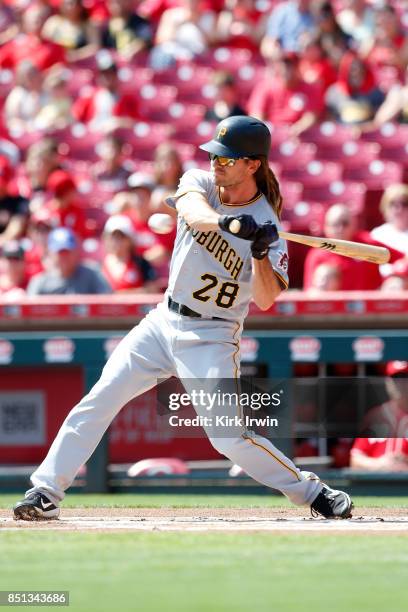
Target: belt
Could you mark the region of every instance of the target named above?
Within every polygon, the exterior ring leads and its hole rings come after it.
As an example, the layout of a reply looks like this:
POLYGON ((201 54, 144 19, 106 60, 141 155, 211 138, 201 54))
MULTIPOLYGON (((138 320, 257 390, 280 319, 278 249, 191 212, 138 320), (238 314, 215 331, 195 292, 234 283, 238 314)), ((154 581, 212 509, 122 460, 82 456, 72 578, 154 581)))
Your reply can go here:
MULTIPOLYGON (((176 302, 170 297, 168 297, 168 309, 180 315, 191 317, 199 318, 203 318, 203 315, 194 311, 187 306, 176 302)), ((219 317, 208 317, 213 320, 225 321, 227 320, 219 317)))

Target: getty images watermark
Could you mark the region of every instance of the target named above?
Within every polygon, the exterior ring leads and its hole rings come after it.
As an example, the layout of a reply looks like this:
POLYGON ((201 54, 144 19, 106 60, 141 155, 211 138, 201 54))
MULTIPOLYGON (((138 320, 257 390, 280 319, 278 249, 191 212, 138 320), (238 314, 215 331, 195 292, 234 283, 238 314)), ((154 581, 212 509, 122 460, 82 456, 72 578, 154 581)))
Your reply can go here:
POLYGON ((267 427, 279 428, 279 419, 266 414, 254 416, 253 414, 244 414, 244 410, 248 412, 269 410, 280 406, 283 390, 274 393, 262 392, 228 392, 217 389, 211 392, 200 389, 194 389, 189 392, 179 393, 170 393, 168 397, 168 409, 174 412, 192 405, 198 413, 205 411, 209 414, 198 414, 192 417, 187 417, 173 414, 167 418, 171 427, 267 427), (229 414, 229 409, 239 410, 239 414, 229 414))

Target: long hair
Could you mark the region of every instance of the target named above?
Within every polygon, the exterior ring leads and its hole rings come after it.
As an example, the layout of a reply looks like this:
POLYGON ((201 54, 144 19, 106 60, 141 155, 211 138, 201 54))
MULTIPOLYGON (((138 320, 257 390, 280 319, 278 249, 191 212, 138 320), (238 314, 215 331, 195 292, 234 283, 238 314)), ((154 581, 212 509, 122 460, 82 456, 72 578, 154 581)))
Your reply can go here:
POLYGON ((255 174, 254 177, 259 190, 264 194, 279 219, 280 219, 283 205, 283 201, 278 181, 275 175, 269 166, 267 156, 260 156, 259 159, 261 164, 255 174))

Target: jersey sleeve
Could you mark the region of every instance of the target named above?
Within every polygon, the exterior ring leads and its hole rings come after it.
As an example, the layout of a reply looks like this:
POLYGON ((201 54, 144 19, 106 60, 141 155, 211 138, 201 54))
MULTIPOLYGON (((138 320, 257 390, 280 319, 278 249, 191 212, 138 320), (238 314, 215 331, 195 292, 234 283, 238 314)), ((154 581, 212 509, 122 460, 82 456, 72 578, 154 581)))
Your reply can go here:
POLYGON ((184 195, 191 192, 199 193, 208 198, 211 183, 210 178, 210 173, 203 170, 195 169, 191 169, 184 173, 179 182, 178 188, 175 194, 165 199, 166 204, 175 209, 177 200, 184 195))
POLYGON ((276 248, 271 248, 268 255, 270 262, 277 277, 283 289, 287 289, 289 285, 289 278, 288 274, 289 266, 289 258, 288 254, 286 240, 280 239, 278 244, 276 248))

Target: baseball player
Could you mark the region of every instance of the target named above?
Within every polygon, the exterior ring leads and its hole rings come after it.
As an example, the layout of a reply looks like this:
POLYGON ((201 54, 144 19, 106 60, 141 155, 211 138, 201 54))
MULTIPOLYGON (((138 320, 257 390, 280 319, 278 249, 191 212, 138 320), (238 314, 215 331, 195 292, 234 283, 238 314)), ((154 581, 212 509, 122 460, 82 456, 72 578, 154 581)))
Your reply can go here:
MULTIPOLYGON (((178 212, 177 234, 170 269, 169 285, 162 302, 153 310, 122 340, 107 362, 97 383, 67 416, 45 459, 31 477, 33 486, 14 508, 14 518, 28 520, 55 518, 59 516, 59 505, 80 467, 88 460, 114 417, 130 399, 154 387, 158 380, 176 376, 188 387, 192 382, 217 379, 238 380, 240 372, 240 335, 251 297, 261 309, 268 309, 288 283, 288 259, 285 241, 279 239, 278 231, 282 202, 278 183, 268 164, 271 136, 266 124, 252 117, 234 116, 219 122, 213 139, 200 147, 210 155, 210 171, 189 170, 182 176, 176 194, 166 202, 178 212)), ((210 427, 205 429, 213 446, 257 481, 282 492, 295 504, 310 506, 313 512, 328 518, 350 518, 353 505, 348 494, 328 487, 314 474, 301 471, 269 441, 238 424, 221 435, 210 427)), ((206 407, 193 405, 198 414, 207 412, 206 407)), ((237 415, 242 408, 238 405, 229 409, 237 415)))

